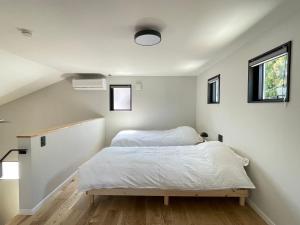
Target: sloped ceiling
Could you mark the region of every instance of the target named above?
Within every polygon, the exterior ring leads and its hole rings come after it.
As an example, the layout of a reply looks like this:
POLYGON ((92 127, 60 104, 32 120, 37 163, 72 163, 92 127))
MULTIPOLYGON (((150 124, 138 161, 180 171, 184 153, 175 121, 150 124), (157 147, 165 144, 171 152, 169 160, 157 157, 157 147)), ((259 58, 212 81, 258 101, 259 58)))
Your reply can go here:
POLYGON ((0 49, 4 50, 0 52, 0 104, 4 103, 60 80, 63 73, 97 73, 117 75, 147 75, 152 76, 167 75, 197 75, 200 69, 206 65, 220 50, 227 46, 282 3, 285 0, 174 0, 170 1, 154 0, 91 0, 87 1, 79 0, 30 0, 24 1, 16 0, 0 1, 0 49), (151 47, 143 47, 135 44, 133 38, 135 32, 142 27, 156 28, 161 31, 162 41, 159 45, 151 47), (31 38, 22 36, 16 28, 26 28, 32 30, 33 34, 31 38))
MULTIPOLYGON (((0 50, 0 105, 4 104, 11 101, 45 87, 62 79, 62 72, 52 68, 30 60, 28 60, 10 53, 2 50, 0 50)), ((1 120, 1 114, 0 117, 1 120)))

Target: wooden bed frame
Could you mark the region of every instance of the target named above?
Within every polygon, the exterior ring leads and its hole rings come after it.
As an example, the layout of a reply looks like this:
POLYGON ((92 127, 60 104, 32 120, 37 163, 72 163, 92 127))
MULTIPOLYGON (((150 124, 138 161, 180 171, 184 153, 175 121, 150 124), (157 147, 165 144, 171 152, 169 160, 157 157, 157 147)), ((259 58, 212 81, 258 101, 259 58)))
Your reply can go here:
POLYGON ((239 203, 241 206, 245 206, 245 201, 249 194, 249 189, 237 189, 215 190, 210 191, 178 190, 173 190, 151 189, 130 189, 120 188, 122 189, 115 188, 110 189, 94 189, 86 192, 90 197, 91 204, 94 204, 94 199, 96 195, 109 196, 164 196, 164 205, 169 205, 169 198, 173 196, 174 197, 239 197, 239 203))

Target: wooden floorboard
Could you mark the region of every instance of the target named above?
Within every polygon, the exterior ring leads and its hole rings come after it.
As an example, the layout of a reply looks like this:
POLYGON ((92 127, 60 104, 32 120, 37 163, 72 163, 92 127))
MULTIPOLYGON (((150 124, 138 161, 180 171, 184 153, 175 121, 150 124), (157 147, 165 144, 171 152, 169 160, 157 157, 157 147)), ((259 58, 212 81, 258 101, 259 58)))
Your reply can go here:
POLYGON ((238 198, 195 198, 171 197, 169 206, 163 205, 163 197, 136 197, 116 196, 112 197, 108 196, 96 196, 94 205, 89 205, 89 197, 84 194, 77 191, 77 181, 75 179, 56 193, 34 216, 17 216, 7 225, 267 225, 247 204, 244 208, 238 205, 238 198))

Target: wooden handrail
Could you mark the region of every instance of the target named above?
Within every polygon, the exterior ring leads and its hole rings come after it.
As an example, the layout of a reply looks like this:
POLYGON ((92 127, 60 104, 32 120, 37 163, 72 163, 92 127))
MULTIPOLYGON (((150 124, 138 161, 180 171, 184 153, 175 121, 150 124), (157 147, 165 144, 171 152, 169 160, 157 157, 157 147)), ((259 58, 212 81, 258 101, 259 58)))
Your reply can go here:
POLYGON ((94 120, 101 119, 104 117, 98 117, 100 118, 96 118, 85 120, 72 123, 70 123, 59 126, 54 127, 39 131, 31 133, 19 135, 18 134, 17 138, 29 138, 38 136, 42 136, 48 133, 50 133, 60 129, 63 129, 71 127, 77 125, 94 120))

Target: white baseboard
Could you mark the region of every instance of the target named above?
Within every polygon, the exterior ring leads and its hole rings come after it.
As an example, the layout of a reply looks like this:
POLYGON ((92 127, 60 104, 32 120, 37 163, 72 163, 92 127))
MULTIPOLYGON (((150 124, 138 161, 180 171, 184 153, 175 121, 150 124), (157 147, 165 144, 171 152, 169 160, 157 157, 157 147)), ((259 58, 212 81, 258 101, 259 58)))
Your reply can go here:
POLYGON ((32 215, 36 213, 46 202, 49 199, 57 192, 67 183, 69 182, 74 178, 78 171, 76 171, 71 175, 63 182, 59 185, 50 193, 35 206, 34 208, 30 209, 19 209, 19 215, 32 215))
POLYGON ((268 225, 276 225, 261 209, 251 200, 248 198, 247 201, 248 205, 264 220, 268 225))

